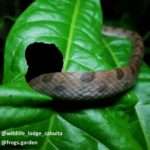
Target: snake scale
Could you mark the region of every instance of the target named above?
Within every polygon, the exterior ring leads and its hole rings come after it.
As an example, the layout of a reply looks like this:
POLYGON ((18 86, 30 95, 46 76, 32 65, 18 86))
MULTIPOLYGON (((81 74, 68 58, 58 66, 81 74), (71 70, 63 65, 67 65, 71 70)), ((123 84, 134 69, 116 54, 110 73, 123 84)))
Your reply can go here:
POLYGON ((50 96, 56 97, 60 99, 71 100, 92 100, 110 97, 120 93, 128 89, 134 85, 135 83, 139 68, 140 68, 141 63, 144 53, 144 47, 141 36, 137 33, 132 31, 121 28, 117 28, 104 26, 102 31, 104 35, 114 36, 124 38, 129 38, 133 43, 134 50, 132 55, 129 61, 128 65, 127 65, 123 67, 113 69, 109 71, 89 72, 60 72, 43 74, 31 80, 29 83, 32 88, 40 92, 50 96))

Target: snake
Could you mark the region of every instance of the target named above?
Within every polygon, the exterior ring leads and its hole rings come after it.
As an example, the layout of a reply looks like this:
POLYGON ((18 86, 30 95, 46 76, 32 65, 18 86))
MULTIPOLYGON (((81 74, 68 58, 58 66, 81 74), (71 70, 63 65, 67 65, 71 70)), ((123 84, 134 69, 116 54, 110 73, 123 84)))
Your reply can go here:
POLYGON ((38 76, 34 78, 29 81, 29 85, 35 90, 43 94, 45 94, 54 98, 56 98, 66 100, 80 100, 84 101, 89 100, 96 100, 114 96, 131 88, 135 85, 137 78, 138 73, 141 65, 142 59, 144 55, 144 46, 142 38, 138 33, 130 30, 119 27, 115 27, 105 26, 102 29, 102 33, 106 36, 118 37, 123 38, 128 38, 133 44, 133 51, 131 57, 130 57, 128 62, 125 66, 119 67, 114 68, 107 71, 106 70, 102 71, 90 72, 60 72, 46 73, 38 76))

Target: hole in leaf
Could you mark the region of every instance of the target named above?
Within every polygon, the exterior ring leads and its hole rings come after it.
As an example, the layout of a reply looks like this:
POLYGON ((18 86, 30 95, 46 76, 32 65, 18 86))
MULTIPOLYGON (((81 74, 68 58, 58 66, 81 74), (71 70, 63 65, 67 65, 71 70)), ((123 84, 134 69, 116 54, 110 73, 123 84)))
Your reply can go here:
POLYGON ((63 64, 63 57, 61 53, 57 47, 53 44, 38 43, 34 43, 30 45, 29 45, 26 50, 25 57, 26 55, 26 59, 29 69, 28 67, 28 71, 26 75, 26 80, 29 81, 35 77, 36 77, 42 74, 52 72, 60 72, 62 68, 63 64))

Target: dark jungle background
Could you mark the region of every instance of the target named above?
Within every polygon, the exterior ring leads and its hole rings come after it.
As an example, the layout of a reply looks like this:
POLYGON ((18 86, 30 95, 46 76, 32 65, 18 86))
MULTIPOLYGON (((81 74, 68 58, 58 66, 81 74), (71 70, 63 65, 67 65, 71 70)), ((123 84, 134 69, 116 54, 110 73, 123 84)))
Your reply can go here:
MULTIPOLYGON (((150 56, 150 6, 150 0, 101 0, 103 11, 104 19, 104 23, 111 25, 122 26, 128 28, 133 29, 141 34, 143 38, 145 46, 145 55, 144 60, 149 66, 150 64, 150 60, 149 62, 150 56)), ((16 19, 34 0, 0 0, 0 81, 2 80, 3 64, 3 58, 5 41, 9 32, 10 29, 14 23, 16 19)))

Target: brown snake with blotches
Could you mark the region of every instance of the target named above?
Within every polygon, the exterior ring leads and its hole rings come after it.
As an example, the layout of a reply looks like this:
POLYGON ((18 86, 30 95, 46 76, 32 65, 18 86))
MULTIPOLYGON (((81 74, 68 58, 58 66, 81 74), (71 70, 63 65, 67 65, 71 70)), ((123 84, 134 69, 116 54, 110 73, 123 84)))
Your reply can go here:
POLYGON ((40 92, 50 96, 56 97, 60 99, 71 100, 91 100, 105 98, 115 95, 128 89, 134 85, 141 63, 144 53, 144 47, 141 36, 140 36, 135 32, 134 32, 120 28, 107 27, 103 27, 103 34, 106 35, 129 38, 133 42, 134 50, 131 58, 127 66, 121 68, 117 68, 109 71, 95 72, 83 72, 85 73, 77 72, 60 72, 43 74, 31 80, 29 83, 32 88, 40 92))

